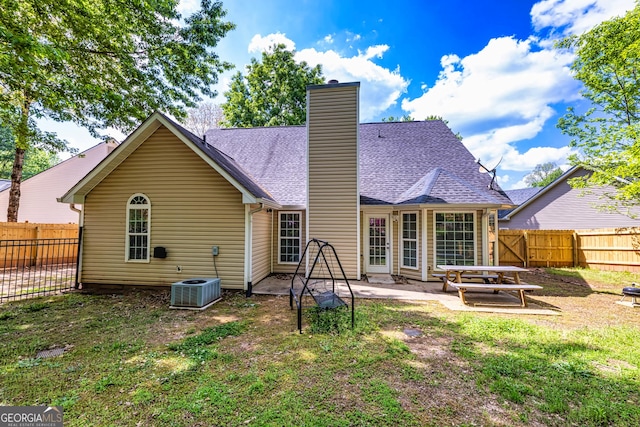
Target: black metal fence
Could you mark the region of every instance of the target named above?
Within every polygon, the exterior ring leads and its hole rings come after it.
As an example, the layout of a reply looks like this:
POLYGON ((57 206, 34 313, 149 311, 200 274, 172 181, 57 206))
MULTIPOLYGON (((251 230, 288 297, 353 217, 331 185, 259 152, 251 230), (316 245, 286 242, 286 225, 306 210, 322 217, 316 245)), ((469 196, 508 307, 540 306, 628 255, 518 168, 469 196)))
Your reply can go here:
POLYGON ((51 294, 75 288, 77 279, 78 238, 53 239, 0 240, 0 302, 20 299, 51 294))

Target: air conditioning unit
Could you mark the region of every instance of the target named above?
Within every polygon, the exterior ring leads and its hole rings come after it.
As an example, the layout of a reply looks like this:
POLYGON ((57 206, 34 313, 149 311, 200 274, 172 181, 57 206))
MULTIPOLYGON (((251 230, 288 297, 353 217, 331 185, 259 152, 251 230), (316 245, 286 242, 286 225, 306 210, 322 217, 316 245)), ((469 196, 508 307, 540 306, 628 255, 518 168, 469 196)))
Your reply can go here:
POLYGON ((171 304, 170 308, 201 310, 205 309, 221 299, 220 278, 193 278, 171 284, 171 304))

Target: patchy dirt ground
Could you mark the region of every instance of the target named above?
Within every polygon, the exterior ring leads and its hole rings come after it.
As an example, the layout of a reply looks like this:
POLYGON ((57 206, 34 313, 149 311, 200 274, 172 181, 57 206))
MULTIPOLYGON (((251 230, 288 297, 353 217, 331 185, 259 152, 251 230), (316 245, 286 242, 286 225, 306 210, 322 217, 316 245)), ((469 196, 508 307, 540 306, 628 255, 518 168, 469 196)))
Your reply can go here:
MULTIPOLYGON (((261 295, 247 298, 240 292, 225 292, 223 299, 205 311, 169 310, 169 293, 135 292, 84 299, 72 297, 60 304, 60 315, 44 302, 34 302, 20 310, 7 310, 0 321, 32 324, 25 316, 30 315, 44 323, 41 333, 25 327, 6 327, 13 346, 19 334, 37 334, 33 341, 47 349, 69 344, 75 346, 62 359, 77 357, 60 368, 65 382, 78 376, 76 392, 82 399, 67 413, 76 415, 99 411, 104 402, 128 401, 142 383, 153 398, 137 405, 136 410, 149 414, 142 424, 155 425, 154 413, 178 405, 177 398, 185 395, 185 406, 197 402, 212 412, 218 407, 207 400, 203 404, 194 389, 214 384, 229 392, 227 403, 242 402, 235 410, 240 413, 230 425, 300 425, 264 421, 259 414, 268 407, 285 413, 295 407, 309 416, 323 408, 331 408, 332 413, 367 416, 351 425, 449 425, 516 426, 571 425, 568 421, 541 409, 537 394, 522 403, 505 400, 486 383, 478 382, 483 356, 507 353, 512 349, 491 343, 470 343, 470 339, 459 331, 459 321, 466 316, 480 317, 485 320, 512 318, 564 331, 583 328, 637 324, 640 309, 617 304, 623 283, 554 274, 543 269, 534 269, 522 276, 523 280, 544 286, 529 296, 537 304, 555 308, 561 316, 482 313, 464 313, 450 310, 438 301, 399 301, 361 300, 356 307, 367 317, 375 319, 372 327, 351 338, 309 333, 308 320, 304 320, 305 334, 298 334, 295 311, 290 310, 288 296, 261 295), (187 376, 188 357, 168 350, 166 345, 197 336, 204 329, 231 322, 246 321, 248 326, 241 335, 227 337, 215 346, 216 358, 201 364, 192 378, 187 376), (142 364, 116 387, 100 388, 107 372, 115 372, 133 362, 142 364), (158 374, 166 381, 173 381, 167 372, 180 373, 173 384, 157 383, 149 379, 158 374), (465 357, 463 353, 471 348, 478 353, 473 357, 465 357), (73 369, 81 365, 85 367, 79 375, 73 369), (87 378, 97 385, 86 388, 87 378), (82 406, 93 398, 95 405, 82 406), (45 333, 55 328, 56 334, 45 333)), ((638 369, 633 359, 615 356, 591 365, 605 377, 618 375, 621 371, 638 369)), ((34 344, 27 340, 22 350, 16 350, 24 366, 34 355, 34 344)), ((193 409, 184 410, 193 425, 214 425, 198 418, 193 409)), ((122 408, 123 425, 135 425, 139 420, 124 408, 122 408)), ((34 383, 55 370, 34 370, 34 383)), ((0 386, 0 402, 17 403, 9 400, 16 392, 2 394, 0 386)), ((32 387, 24 387, 21 403, 26 402, 32 387)), ((636 406, 638 393, 629 393, 629 401, 636 406)), ((113 423, 105 412, 102 424, 113 423)), ((171 421, 181 420, 179 411, 171 421)))

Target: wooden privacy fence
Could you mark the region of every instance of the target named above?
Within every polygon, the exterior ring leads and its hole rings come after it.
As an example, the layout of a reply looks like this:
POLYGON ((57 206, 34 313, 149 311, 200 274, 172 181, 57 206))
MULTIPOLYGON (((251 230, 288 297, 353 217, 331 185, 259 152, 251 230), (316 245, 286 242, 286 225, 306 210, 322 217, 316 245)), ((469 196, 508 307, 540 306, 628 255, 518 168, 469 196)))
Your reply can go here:
POLYGON ((73 224, 0 223, 0 268, 17 267, 22 267, 31 265, 76 263, 77 254, 78 224, 73 224))
POLYGON ((499 244, 499 257, 500 265, 512 265, 524 267, 585 267, 603 270, 611 270, 640 272, 640 228, 619 228, 615 229, 581 230, 499 230, 498 236, 499 244))

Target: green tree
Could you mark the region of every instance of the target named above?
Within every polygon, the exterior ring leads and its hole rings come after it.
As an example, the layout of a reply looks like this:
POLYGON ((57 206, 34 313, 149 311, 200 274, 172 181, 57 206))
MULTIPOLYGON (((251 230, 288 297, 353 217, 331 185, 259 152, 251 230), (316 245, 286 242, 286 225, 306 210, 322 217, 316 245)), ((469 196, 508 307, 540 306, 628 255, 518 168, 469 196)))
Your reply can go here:
POLYGON ((6 179, 10 179, 12 165, 15 151, 15 140, 9 128, 0 125, 0 178, 6 179))
POLYGON ((582 96, 592 104, 584 114, 571 107, 557 124, 559 130, 572 137, 570 145, 579 149, 579 154, 570 157, 570 162, 593 172, 585 177, 571 180, 571 186, 586 189, 599 186, 611 186, 615 190, 607 193, 602 207, 628 214, 628 207, 640 204, 640 73, 640 3, 623 17, 617 17, 602 23, 580 36, 567 38, 557 45, 562 49, 575 49, 576 58, 571 66, 577 80, 583 83, 582 96))
MULTIPOLYGON (((30 147, 25 153, 22 178, 27 179, 59 163, 60 159, 56 154, 41 148, 34 147, 30 147)), ((9 128, 4 127, 0 127, 0 179, 10 179, 14 157, 15 149, 15 140, 9 128)))
POLYGON ((34 146, 57 152, 67 149, 67 143, 52 133, 39 131, 35 119, 44 117, 58 121, 70 121, 85 127, 96 137, 99 130, 111 127, 127 132, 154 110, 163 110, 178 118, 184 118, 186 108, 195 106, 201 95, 216 96, 212 87, 221 72, 232 66, 220 60, 212 50, 234 25, 222 20, 226 13, 219 2, 201 0, 200 10, 182 21, 175 0, 136 0, 129 2, 106 0, 81 1, 77 0, 4 0, 0 12, 0 123, 9 128, 16 139, 7 221, 17 221, 25 151, 34 146))
POLYGON ((410 114, 407 114, 401 117, 391 116, 384 118, 382 118, 381 122, 406 122, 415 121, 411 116, 410 114))
POLYGON ((297 63, 294 58, 295 53, 286 49, 285 44, 273 45, 271 51, 262 53, 262 62, 252 57, 250 65, 246 67, 246 76, 239 72, 232 77, 230 88, 225 94, 227 102, 221 105, 225 116, 225 125, 232 127, 247 127, 297 125, 306 123, 306 86, 312 84, 320 84, 324 82, 320 65, 312 68, 305 62, 297 63))
POLYGON ((536 165, 532 172, 523 178, 525 182, 529 187, 544 187, 556 180, 556 179, 563 174, 562 169, 552 162, 545 163, 536 165))

